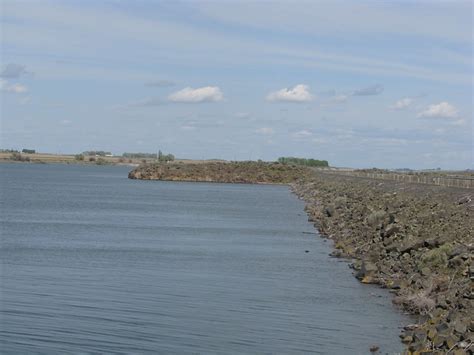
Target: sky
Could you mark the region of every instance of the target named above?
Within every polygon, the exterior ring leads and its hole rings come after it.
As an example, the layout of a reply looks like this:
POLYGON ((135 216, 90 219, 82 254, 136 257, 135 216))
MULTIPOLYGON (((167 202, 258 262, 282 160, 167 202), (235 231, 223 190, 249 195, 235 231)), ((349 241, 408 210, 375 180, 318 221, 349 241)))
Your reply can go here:
POLYGON ((294 156, 328 160, 331 165, 362 168, 473 169, 473 56, 473 5, 471 1, 204 1, 65 1, 38 1, 2 0, 0 4, 1 55, 0 70, 1 124, 0 149, 30 149, 53 153, 76 153, 88 150, 105 150, 119 155, 125 152, 164 152, 191 159, 274 160, 281 156, 294 156))

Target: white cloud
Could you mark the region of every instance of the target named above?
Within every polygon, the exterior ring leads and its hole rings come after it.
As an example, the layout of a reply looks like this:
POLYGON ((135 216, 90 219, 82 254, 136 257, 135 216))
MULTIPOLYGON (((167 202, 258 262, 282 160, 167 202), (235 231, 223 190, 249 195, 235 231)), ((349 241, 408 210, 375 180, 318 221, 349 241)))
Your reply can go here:
POLYGON ((270 127, 261 127, 263 128, 259 128, 254 132, 264 135, 270 135, 274 134, 274 130, 270 127))
POLYGON ((276 102, 280 101, 287 102, 308 102, 313 100, 313 96, 309 91, 309 86, 303 84, 299 84, 292 88, 293 89, 286 88, 273 92, 269 93, 266 98, 269 101, 276 102))
POLYGON ((25 86, 21 84, 15 83, 17 84, 9 84, 6 80, 0 79, 0 90, 5 92, 19 94, 23 94, 28 92, 28 88, 25 86))
POLYGON ((174 102, 190 103, 211 102, 217 102, 223 100, 223 94, 219 87, 206 86, 208 87, 203 87, 194 89, 190 87, 187 87, 168 96, 168 100, 174 102))
POLYGON ((395 110, 401 110, 405 109, 409 107, 413 104, 414 100, 411 98, 410 98, 406 97, 408 98, 403 98, 399 100, 389 107, 392 109, 395 110))
POLYGON ((307 138, 313 135, 314 134, 310 131, 305 129, 303 130, 301 130, 292 134, 292 138, 299 139, 307 138))
POLYGON ((439 118, 451 118, 453 119, 458 117, 458 109, 452 105, 447 102, 440 102, 442 103, 430 105, 427 109, 419 113, 416 117, 439 118))

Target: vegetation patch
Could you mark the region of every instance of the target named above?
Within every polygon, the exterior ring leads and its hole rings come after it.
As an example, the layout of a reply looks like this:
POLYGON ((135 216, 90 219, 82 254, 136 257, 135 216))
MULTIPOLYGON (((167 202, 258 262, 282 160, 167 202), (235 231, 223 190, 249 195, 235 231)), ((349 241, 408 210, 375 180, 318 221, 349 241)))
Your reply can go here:
POLYGON ((329 165, 328 161, 324 160, 311 159, 291 157, 280 157, 279 159, 278 157, 278 162, 284 164, 292 164, 305 166, 314 167, 329 167, 329 165))
POLYGON ((286 184, 294 182, 307 176, 309 172, 306 168, 302 167, 276 163, 254 162, 224 162, 192 163, 158 163, 144 164, 129 173, 129 178, 133 179, 156 180, 183 181, 210 182, 232 183, 279 184, 286 184))

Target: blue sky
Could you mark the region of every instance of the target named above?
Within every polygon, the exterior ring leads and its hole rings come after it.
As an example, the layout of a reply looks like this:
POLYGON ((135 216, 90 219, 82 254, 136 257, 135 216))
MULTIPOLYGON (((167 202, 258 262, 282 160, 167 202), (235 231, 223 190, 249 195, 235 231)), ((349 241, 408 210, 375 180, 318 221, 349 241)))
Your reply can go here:
POLYGON ((473 168, 472 93, 472 3, 468 1, 259 1, 20 1, 6 0, 1 2, 1 147, 20 149, 26 147, 45 152, 74 153, 86 150, 107 150, 119 154, 126 152, 155 152, 159 149, 183 158, 219 158, 237 160, 256 159, 271 160, 287 155, 325 159, 336 166, 399 168, 435 168, 458 169, 473 168))

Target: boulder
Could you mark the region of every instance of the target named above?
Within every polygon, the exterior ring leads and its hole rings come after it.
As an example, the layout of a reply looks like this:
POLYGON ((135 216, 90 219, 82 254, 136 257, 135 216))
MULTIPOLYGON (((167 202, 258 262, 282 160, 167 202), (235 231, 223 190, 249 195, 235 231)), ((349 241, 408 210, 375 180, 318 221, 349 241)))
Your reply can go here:
POLYGON ((363 261, 361 265, 360 270, 356 273, 356 277, 364 283, 376 283, 378 274, 378 268, 376 264, 370 261, 363 261))

